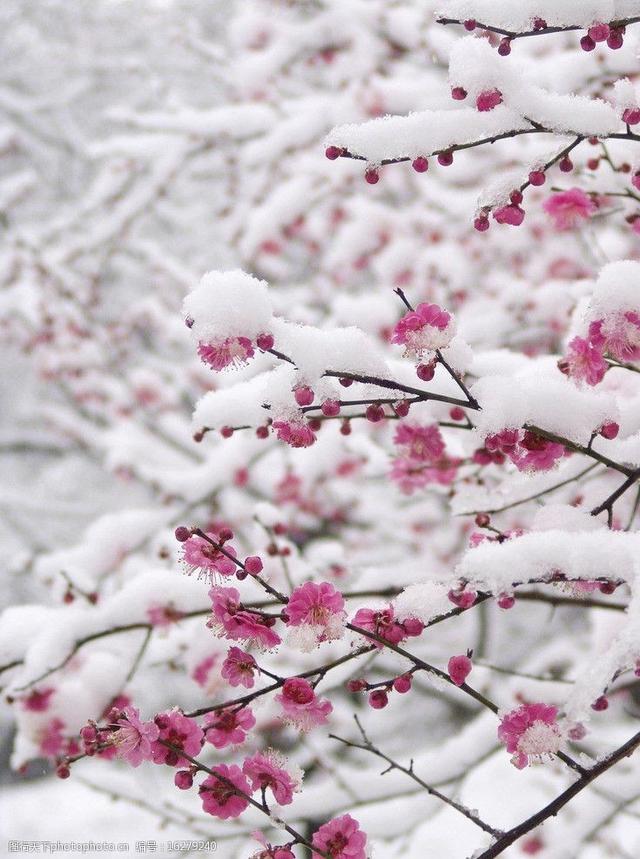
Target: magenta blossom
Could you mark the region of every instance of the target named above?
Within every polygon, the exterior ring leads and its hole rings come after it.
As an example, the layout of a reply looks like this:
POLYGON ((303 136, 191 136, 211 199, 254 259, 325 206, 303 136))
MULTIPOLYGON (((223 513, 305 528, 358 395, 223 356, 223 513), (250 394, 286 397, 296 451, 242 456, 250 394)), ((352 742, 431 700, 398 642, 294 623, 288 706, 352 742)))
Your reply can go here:
POLYGON ((640 316, 637 312, 631 310, 623 312, 619 312, 593 322, 589 326, 588 337, 592 345, 611 355, 615 359, 622 362, 640 360, 640 316))
POLYGON ((52 758, 58 756, 63 750, 65 741, 63 731, 65 727, 65 723, 57 717, 50 720, 41 731, 39 735, 39 746, 40 750, 44 756, 52 758))
POLYGON ((284 719, 301 730, 308 731, 317 726, 325 724, 333 708, 329 700, 317 698, 311 684, 306 679, 294 677, 286 680, 283 685, 282 692, 274 698, 282 707, 284 719))
POLYGON ((297 628, 297 641, 305 651, 322 642, 341 638, 344 631, 344 599, 330 582, 307 582, 293 590, 286 609, 288 626, 297 628))
POLYGON ((150 760, 152 756, 152 743, 158 739, 160 731, 156 723, 152 721, 142 722, 139 717, 139 711, 132 707, 127 707, 123 712, 122 717, 115 722, 118 727, 113 733, 111 738, 119 756, 136 768, 144 760, 150 760))
POLYGON ((494 210, 493 217, 497 223, 515 226, 521 225, 525 216, 525 211, 518 205, 510 203, 494 210))
POLYGON ((579 188, 573 188, 568 190, 553 194, 544 201, 543 208, 551 218, 556 229, 567 230, 576 226, 580 221, 589 219, 598 208, 592 198, 579 188))
POLYGON ((231 745, 239 745, 245 742, 248 733, 257 723, 249 706, 238 710, 229 708, 206 714, 204 722, 205 726, 205 739, 218 749, 231 745))
POLYGON ((394 438, 394 443, 404 448, 406 456, 419 461, 432 462, 439 459, 444 453, 445 445, 439 428, 436 424, 425 426, 402 422, 398 425, 394 438))
MULTIPOLYGON (((408 637, 420 635, 424 628, 423 624, 415 618, 409 618, 402 622, 396 620, 393 605, 383 609, 373 609, 362 608, 357 611, 352 622, 354 626, 375 634, 392 644, 399 644, 408 637)), ((368 643, 373 643, 380 648, 385 645, 368 638, 368 643)))
POLYGON ((435 304, 422 303, 417 306, 416 311, 410 311, 402 317, 394 327, 391 342, 405 346, 405 352, 410 355, 420 356, 426 351, 443 348, 448 345, 454 334, 455 327, 452 315, 435 304))
POLYGON ((257 753, 245 759, 242 769, 249 780, 253 791, 270 789, 277 803, 282 806, 289 804, 293 801, 293 795, 300 787, 300 777, 295 777, 286 769, 284 759, 274 751, 271 750, 265 753, 257 753))
POLYGON ((303 421, 290 421, 282 420, 273 422, 272 427, 276 432, 277 438, 294 448, 304 448, 312 446, 316 440, 316 436, 309 424, 303 421))
POLYGON ((251 787, 239 766, 233 765, 219 764, 212 769, 220 778, 210 774, 201 784, 198 791, 202 802, 204 811, 222 820, 236 818, 245 811, 249 804, 247 797, 251 794, 251 787))
MULTIPOLYGON (((233 576, 238 566, 217 547, 222 545, 218 534, 209 531, 207 535, 217 546, 213 545, 203 538, 196 535, 189 537, 183 544, 183 559, 189 573, 199 569, 199 576, 206 576, 213 582, 217 574, 226 577, 233 576)), ((225 545, 224 549, 227 554, 235 558, 237 554, 236 550, 230 545, 225 545)))
POLYGON ((486 437, 485 444, 488 451, 499 451, 505 454, 515 464, 519 471, 545 471, 553 468, 557 461, 568 453, 563 445, 549 441, 529 430, 505 429, 497 433, 486 437))
POLYGON ((197 351, 202 361, 216 371, 220 371, 230 365, 240 365, 245 363, 254 356, 254 348, 251 340, 245 337, 231 337, 216 343, 199 343, 197 351))
POLYGON ((191 675, 194 680, 202 687, 206 686, 211 670, 215 665, 218 660, 217 655, 209 655, 198 663, 193 670, 191 675))
POLYGON ((186 716, 178 710, 174 710, 156 715, 153 720, 159 731, 158 737, 151 745, 151 757, 154 763, 186 768, 190 765, 190 761, 180 755, 180 750, 192 758, 199 753, 203 745, 204 733, 195 720, 186 716), (163 743, 167 743, 176 748, 170 749, 163 743))
POLYGON ((246 640, 266 649, 273 648, 281 642, 280 637, 271 629, 276 619, 242 609, 240 601, 240 595, 237 589, 217 586, 208 591, 212 602, 212 615, 207 624, 218 630, 220 634, 232 640, 246 640))
POLYGON ((258 667, 256 661, 252 655, 235 646, 230 647, 222 666, 221 675, 231 686, 235 687, 241 685, 247 688, 252 688, 255 682, 254 678, 254 674, 258 667))
POLYGON ((538 760, 545 756, 553 755, 559 751, 563 741, 563 735, 557 723, 558 711, 556 707, 541 703, 523 704, 503 716, 498 729, 498 738, 512 755, 512 763, 521 770, 530 763, 531 759, 538 760))
MULTIPOLYGON (((320 827, 312 836, 312 845, 334 859, 366 859, 365 847, 367 840, 366 834, 360 830, 358 822, 347 813, 328 822, 320 827)), ((313 859, 320 859, 320 854, 314 852, 313 859)))
POLYGON ((601 382, 608 368, 600 350, 581 337, 575 337, 569 342, 566 356, 560 364, 560 369, 577 382, 584 382, 589 385, 594 386, 601 382))

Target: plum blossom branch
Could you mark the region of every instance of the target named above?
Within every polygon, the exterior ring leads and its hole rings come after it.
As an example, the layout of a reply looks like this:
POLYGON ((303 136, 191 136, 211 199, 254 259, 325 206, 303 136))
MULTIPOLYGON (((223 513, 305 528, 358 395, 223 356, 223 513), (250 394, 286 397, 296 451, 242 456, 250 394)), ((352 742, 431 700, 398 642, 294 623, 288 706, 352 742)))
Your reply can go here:
POLYGON ((347 747, 364 750, 386 761, 388 768, 384 771, 396 770, 405 774, 424 789, 427 793, 434 796, 460 813, 484 831, 497 838, 504 834, 499 830, 483 821, 475 812, 442 793, 436 788, 428 784, 414 772, 413 759, 407 768, 390 757, 373 744, 356 714, 353 715, 354 720, 362 737, 362 744, 329 733, 330 738, 334 739, 347 747))

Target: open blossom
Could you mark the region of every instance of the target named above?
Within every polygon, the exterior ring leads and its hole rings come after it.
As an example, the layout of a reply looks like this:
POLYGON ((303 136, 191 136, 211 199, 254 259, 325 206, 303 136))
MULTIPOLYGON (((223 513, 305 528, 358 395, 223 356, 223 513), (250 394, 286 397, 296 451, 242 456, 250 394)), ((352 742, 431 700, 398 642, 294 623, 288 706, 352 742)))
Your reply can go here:
MULTIPOLYGON (((393 605, 382 609, 372 609, 362 608, 357 611, 352 621, 353 625, 360 628, 376 634, 381 638, 393 644, 399 644, 408 637, 420 635, 424 628, 423 624, 415 618, 408 618, 401 622, 396 620, 393 605)), ((382 647, 382 644, 368 639, 369 643, 375 643, 377 647, 382 647)))
POLYGON ((391 342, 404 345, 406 353, 419 356, 426 351, 444 348, 452 338, 455 330, 455 326, 452 315, 435 304, 422 303, 417 306, 416 311, 411 311, 404 315, 394 327, 391 342))
POLYGON ((249 780, 253 791, 267 789, 271 790, 276 802, 280 805, 290 804, 293 800, 293 794, 300 788, 300 773, 292 775, 286 768, 284 759, 271 749, 265 753, 257 753, 245 759, 242 769, 249 780))
POLYGON ((565 230, 573 228, 582 220, 586 220, 597 210, 597 206, 591 197, 579 188, 573 188, 566 191, 554 193, 544 201, 543 208, 551 218, 556 229, 565 230))
POLYGON ((588 331, 588 337, 591 344, 621 362, 640 360, 640 314, 633 310, 629 310, 624 312, 614 313, 603 319, 596 320, 590 323, 588 331))
POLYGON ((512 763, 519 769, 526 767, 532 759, 539 760, 544 756, 556 754, 560 749, 563 741, 563 736, 557 721, 558 711, 556 707, 540 703, 533 703, 523 705, 505 714, 498 728, 498 738, 512 755, 512 763))
POLYGON ((402 456, 393 459, 390 477, 398 486, 401 492, 407 495, 433 484, 445 486, 451 485, 457 476, 458 468, 462 460, 444 456, 436 462, 430 463, 407 457, 402 456))
POLYGON ((237 710, 229 708, 206 714, 204 722, 205 726, 204 732, 206 740, 219 749, 232 745, 239 745, 245 742, 248 733, 254 726, 256 722, 254 715, 248 706, 237 710))
MULTIPOLYGON (((200 576, 204 575, 213 580, 217 574, 227 577, 234 575, 236 568, 234 561, 226 555, 218 548, 203 538, 193 534, 183 544, 183 559, 189 572, 200 570, 200 576)), ((207 536, 216 544, 220 544, 219 535, 213 532, 207 532, 207 536)), ((227 554, 236 557, 237 553, 231 545, 225 545, 224 549, 227 554)))
POLYGON ((226 637, 232 640, 246 640, 266 649, 277 646, 281 641, 280 637, 271 629, 276 620, 241 608, 240 595, 237 589, 217 586, 209 590, 209 596, 212 601, 212 615, 208 625, 219 630, 226 637))
POLYGON ((316 440, 316 435, 308 424, 303 421, 286 421, 274 421, 272 426, 276 433, 278 439, 285 442, 294 448, 305 448, 313 445, 316 440))
POLYGON ((325 724, 333 708, 329 700, 317 698, 310 682, 303 678, 288 678, 283 685, 282 692, 274 698, 281 705, 285 720, 304 731, 310 730, 314 727, 325 724))
POLYGON ((202 730, 195 720, 186 716, 178 710, 174 710, 167 713, 162 713, 155 716, 153 721, 159 730, 158 737, 151 745, 151 758, 156 763, 179 767, 188 767, 190 763, 188 759, 180 756, 179 752, 169 748, 162 743, 168 743, 192 757, 200 752, 204 739, 204 735, 202 730))
POLYGON ((245 363, 254 356, 254 349, 251 339, 244 337, 230 337, 215 343, 199 343, 197 352, 202 361, 216 371, 220 371, 230 365, 240 365, 245 363))
POLYGON ((122 717, 114 723, 119 727, 111 734, 111 739, 117 751, 118 756, 125 760, 134 767, 139 766, 142 761, 151 759, 152 749, 152 743, 158 739, 160 731, 156 723, 152 721, 144 722, 140 720, 138 710, 132 707, 127 707, 123 712, 122 717))
POLYGON ((307 582, 293 590, 286 609, 288 626, 297 628, 298 632, 308 635, 308 642, 312 647, 322 642, 341 638, 344 631, 344 599, 330 582, 307 582))
POLYGON ((601 382, 608 368, 601 351, 583 338, 575 337, 569 342, 566 356, 561 363, 561 369, 571 378, 578 382, 585 382, 593 387, 601 382))
POLYGON ((394 444, 403 447, 407 456, 418 461, 432 462, 440 458, 444 453, 445 445, 439 428, 436 424, 425 426, 403 422, 398 425, 394 437, 394 444))
POLYGON ((204 811, 220 819, 225 820, 235 818, 244 812, 249 805, 247 797, 251 794, 251 788, 245 776, 239 766, 233 765, 220 764, 212 768, 214 773, 218 774, 220 778, 210 774, 201 784, 198 791, 201 799, 204 811))
POLYGON ((258 667, 256 661, 252 655, 235 646, 230 647, 222 666, 221 675, 231 686, 235 687, 241 685, 247 688, 252 688, 255 682, 254 674, 258 667))
MULTIPOLYGON (((358 822, 347 813, 328 822, 320 827, 312 836, 312 845, 334 859, 366 859, 365 847, 367 840, 366 834, 360 830, 358 822)), ((320 854, 314 852, 313 859, 320 859, 320 854)))
POLYGON ((485 445, 488 451, 499 451, 505 454, 516 466, 521 471, 543 471, 551 469, 559 459, 568 453, 563 445, 548 440, 528 430, 523 430, 509 428, 488 436, 485 440, 485 445))

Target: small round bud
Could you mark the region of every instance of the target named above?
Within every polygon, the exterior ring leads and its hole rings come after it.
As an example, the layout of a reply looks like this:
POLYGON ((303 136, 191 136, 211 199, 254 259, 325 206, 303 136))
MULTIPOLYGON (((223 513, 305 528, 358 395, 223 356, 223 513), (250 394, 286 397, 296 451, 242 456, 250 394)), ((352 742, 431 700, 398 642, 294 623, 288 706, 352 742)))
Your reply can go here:
POLYGON ((267 351, 273 348, 274 344, 274 338, 272 334, 266 333, 262 333, 257 337, 256 344, 258 348, 264 351, 267 351))
POLYGON ((373 185, 378 183, 380 176, 377 168, 373 167, 368 167, 365 172, 365 181, 369 184, 373 185))
POLYGON ((476 29, 477 23, 475 19, 468 19, 463 22, 464 29, 468 31, 469 32, 471 32, 476 29))
POLYGON ((228 426, 224 426, 220 429, 220 433, 223 438, 227 439, 233 436, 234 430, 232 427, 228 426))
POLYGON ((322 414, 328 417, 333 417, 338 415, 340 411, 340 401, 333 399, 328 399, 323 402, 321 408, 322 414))
POLYGON ((416 369, 416 373, 419 379, 423 381, 427 382, 432 380, 435 374, 435 362, 427 364, 419 364, 416 369))
POLYGON ((580 39, 580 45, 583 51, 587 52, 591 52, 595 49, 596 45, 593 39, 587 34, 580 39))
POLYGON ((419 173, 423 173, 427 171, 429 166, 428 159, 422 156, 419 156, 412 161, 412 166, 415 171, 419 173))
POLYGON ((615 582, 607 581, 605 582, 599 582, 599 588, 600 592, 606 595, 610 595, 614 593, 618 586, 615 582))
POLYGON ((70 770, 69 766, 65 763, 60 763, 56 769, 56 775, 58 778, 65 779, 70 777, 70 770))
POLYGON ((64 595, 63 598, 63 602, 66 604, 70 604, 74 602, 75 601, 75 597, 71 590, 67 590, 64 595))
POLYGON ((328 146, 325 151, 326 157, 330 160, 335 160, 339 158, 342 154, 343 150, 341 148, 334 146, 328 146))
POLYGON ((351 434, 352 430, 351 428, 351 424, 349 420, 344 420, 341 424, 340 428, 340 432, 343 436, 347 436, 351 434))
POLYGON ((393 689, 400 694, 404 694, 410 691, 412 684, 412 678, 410 674, 407 674, 396 677, 393 682, 393 689))
POLYGON ((542 186, 546 181, 546 176, 543 170, 535 170, 530 172, 528 177, 529 181, 532 186, 542 186))
POLYGON ((451 95, 454 100, 458 100, 462 101, 462 100, 466 99, 468 93, 463 87, 457 86, 452 88, 451 95))
POLYGON ((182 543, 187 541, 191 535, 191 530, 184 526, 180 526, 175 529, 174 535, 177 541, 182 543))
POLYGON ((307 406, 312 404, 314 400, 314 392, 309 386, 300 386, 294 389, 294 395, 296 402, 299 406, 307 406))
POLYGON ((260 439, 265 439, 268 437, 269 433, 268 427, 264 426, 259 426, 256 430, 256 436, 260 439))
POLYGON ((204 432, 202 431, 197 431, 193 434, 193 438, 194 442, 199 443, 203 440, 204 436, 204 432))
POLYGON ((539 17, 535 17, 533 21, 533 29, 536 31, 543 30, 547 28, 547 21, 539 17))
POLYGON ((394 411, 398 417, 405 417, 408 415, 410 408, 411 403, 407 400, 403 400, 394 405, 394 411))
POLYGON ((181 790, 187 790, 191 788, 193 784, 193 776, 189 770, 180 770, 175 773, 174 779, 174 783, 177 788, 181 790))
POLYGON ((593 159, 588 159, 587 164, 588 169, 593 170, 599 169, 598 168, 600 163, 600 159, 598 158, 591 158, 593 159))
POLYGON ((591 705, 591 709, 597 712, 605 711, 609 706, 609 702, 606 696, 602 695, 595 700, 591 705))
POLYGON ((340 385, 344 387, 349 387, 353 384, 353 380, 348 378, 340 378, 339 381, 340 385))
POLYGON ((514 606, 515 602, 514 596, 509 594, 504 593, 499 595, 497 602, 500 609, 506 610, 510 609, 514 606))
POLYGON ((501 56, 508 56, 511 52, 511 39, 505 36, 500 42, 498 48, 498 54, 501 56))
POLYGON ((615 422, 606 422, 600 429, 599 434, 607 440, 611 440, 616 438, 619 432, 619 425, 615 422))
POLYGON ((233 539, 234 535, 232 530, 227 527, 223 527, 219 532, 218 536, 220 544, 228 541, 233 539))
POLYGON ((385 416, 383 407, 378 404, 372 404, 367 407, 365 414, 367 420, 371 422, 375 423, 379 422, 383 420, 385 416))
POLYGON ((564 156, 559 163, 559 169, 563 172, 572 172, 574 164, 568 156, 564 156))
POLYGON ((489 525, 491 520, 489 514, 482 512, 484 513, 478 513, 475 517, 475 522, 476 526, 481 528, 485 528, 489 525))
POLYGON ((460 407, 457 406, 450 409, 449 415, 452 421, 461 421, 465 419, 465 411, 460 407))
POLYGON ((610 49, 615 50, 622 48, 623 43, 623 32, 620 30, 612 30, 607 40, 607 44, 610 49))
POLYGON ((445 151, 438 154, 437 159, 438 163, 442 166, 450 166, 453 162, 453 153, 450 151, 445 151))
POLYGON ((424 630, 424 623, 417 618, 413 617, 408 617, 401 623, 407 635, 411 637, 416 637, 421 635, 424 630))
POLYGON ((517 189, 510 193, 510 197, 511 203, 515 205, 519 205, 523 200, 523 196, 520 190, 517 189))
POLYGON ((609 38, 611 31, 609 25, 605 23, 599 22, 589 27, 588 32, 589 37, 596 43, 603 42, 609 38))
POLYGON ((490 223, 488 217, 485 215, 478 215, 474 220, 474 227, 478 232, 483 232, 489 229, 490 223))
POLYGON ((375 709, 381 709, 387 706, 388 702, 388 697, 387 693, 383 690, 375 690, 370 693, 368 701, 370 706, 375 709))
POLYGON ((346 686, 348 690, 353 693, 357 693, 363 691, 367 688, 367 682, 362 678, 357 679, 352 679, 347 682, 346 686))

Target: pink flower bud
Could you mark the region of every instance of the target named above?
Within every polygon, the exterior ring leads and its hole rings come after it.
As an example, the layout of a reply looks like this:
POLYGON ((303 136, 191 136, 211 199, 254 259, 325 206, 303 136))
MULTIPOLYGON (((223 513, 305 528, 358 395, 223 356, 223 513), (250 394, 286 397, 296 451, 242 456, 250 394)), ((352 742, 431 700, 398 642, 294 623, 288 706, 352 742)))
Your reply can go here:
POLYGON ((608 440, 611 440, 616 438, 619 432, 619 425, 615 422, 608 422, 603 424, 599 432, 601 436, 608 440))
POLYGON ((393 687, 395 691, 401 694, 404 694, 410 691, 412 684, 412 678, 410 674, 406 674, 395 678, 393 682, 393 687))
POLYGON ((419 156, 412 161, 412 166, 415 171, 419 173, 423 173, 427 171, 429 166, 427 157, 419 156))
POLYGON ((372 708, 377 709, 381 709, 387 706, 388 702, 388 697, 387 693, 383 690, 375 690, 370 693, 369 698, 369 703, 372 708))
POLYGON ((247 572, 251 575, 256 575, 260 573, 263 569, 263 562, 259 556, 250 556, 245 559, 245 568, 247 572))
POLYGON ((473 668, 472 663, 468 656, 464 655, 451 657, 448 663, 448 673, 453 683, 458 686, 462 686, 473 668))

